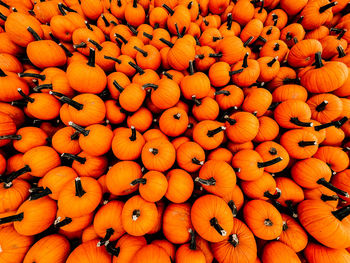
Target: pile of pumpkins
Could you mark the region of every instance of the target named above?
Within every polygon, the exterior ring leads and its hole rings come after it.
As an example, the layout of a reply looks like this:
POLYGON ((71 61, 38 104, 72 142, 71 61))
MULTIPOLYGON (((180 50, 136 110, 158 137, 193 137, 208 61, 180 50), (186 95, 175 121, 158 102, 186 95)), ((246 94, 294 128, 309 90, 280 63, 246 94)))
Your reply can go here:
POLYGON ((350 134, 350 6, 347 0, 147 0, 0 0, 0 263, 171 263, 259 263, 350 263, 350 171, 349 166, 350 134))

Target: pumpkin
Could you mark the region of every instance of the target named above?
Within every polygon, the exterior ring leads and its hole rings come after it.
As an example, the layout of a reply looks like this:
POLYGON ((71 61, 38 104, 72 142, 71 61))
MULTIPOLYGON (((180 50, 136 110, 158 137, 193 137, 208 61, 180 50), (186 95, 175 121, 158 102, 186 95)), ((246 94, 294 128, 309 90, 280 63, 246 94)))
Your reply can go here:
POLYGON ((150 245, 145 245, 136 252, 133 258, 134 263, 139 263, 143 262, 143 263, 147 262, 162 263, 169 263, 171 262, 170 258, 164 249, 154 244, 148 244, 150 245))
POLYGON ((281 214, 283 221, 283 230, 278 240, 285 244, 291 248, 296 252, 300 252, 301 251, 305 248, 308 243, 308 238, 307 234, 303 228, 291 217, 285 214, 281 214))
POLYGON ((26 255, 23 261, 27 263, 30 262, 34 262, 38 261, 43 262, 64 262, 68 255, 70 245, 67 239, 60 235, 54 234, 45 237, 36 242, 29 250, 26 255))
POLYGON ((348 261, 350 256, 348 252, 344 249, 335 249, 326 247, 316 243, 312 243, 310 242, 305 249, 304 252, 306 258, 310 263, 319 262, 324 262, 328 260, 331 261, 335 261, 341 263, 348 261))
POLYGON ((108 245, 106 248, 109 253, 113 255, 113 261, 114 263, 132 260, 136 252, 147 244, 145 238, 143 237, 137 237, 126 234, 125 233, 118 241, 115 246, 115 247, 108 245))
POLYGON ((244 206, 243 211, 244 220, 255 236, 265 240, 271 240, 277 238, 281 234, 282 230, 283 222, 282 217, 278 210, 271 204, 265 201, 261 200, 251 200, 244 206))
POLYGON ((181 169, 173 169, 168 172, 166 176, 168 181, 168 187, 165 196, 167 199, 174 203, 183 203, 187 201, 191 196, 194 188, 194 183, 192 178, 190 174, 185 171, 181 169))
POLYGON ((192 206, 191 211, 191 218, 193 226, 198 234, 207 241, 212 242, 218 242, 224 240, 233 227, 233 220, 232 213, 230 209, 224 200, 214 195, 204 195, 196 200, 192 206))
POLYGON ((111 262, 111 258, 110 253, 109 255, 104 247, 97 247, 96 244, 99 240, 90 240, 92 241, 88 241, 81 244, 76 248, 72 252, 67 259, 66 263, 70 263, 77 262, 75 263, 89 262, 93 263, 94 262, 109 263, 111 262))
POLYGON ((236 261, 249 262, 253 262, 257 257, 257 251, 256 242, 253 234, 249 229, 243 222, 238 219, 234 218, 233 221, 233 229, 225 240, 215 243, 211 243, 210 247, 216 260, 220 262, 229 262, 236 261))
POLYGON ((301 262, 298 256, 297 255, 290 247, 279 241, 272 241, 265 245, 263 250, 262 257, 263 262, 272 263, 276 262, 280 262, 280 260, 283 260, 287 262, 294 263, 299 263, 301 262))

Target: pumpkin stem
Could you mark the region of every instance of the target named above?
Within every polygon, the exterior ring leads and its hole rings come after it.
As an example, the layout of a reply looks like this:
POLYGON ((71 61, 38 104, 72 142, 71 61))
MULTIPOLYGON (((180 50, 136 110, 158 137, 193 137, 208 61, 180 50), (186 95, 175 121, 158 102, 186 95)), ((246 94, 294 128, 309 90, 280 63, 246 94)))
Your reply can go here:
POLYGON ((201 101, 196 98, 196 95, 194 95, 193 94, 192 99, 196 105, 196 106, 200 106, 202 104, 201 101))
POLYGON ((48 195, 53 193, 52 192, 47 186, 43 191, 41 191, 34 193, 30 195, 29 200, 36 200, 43 197, 48 195))
POLYGON ((4 136, 0 136, 0 140, 21 140, 22 138, 22 136, 20 135, 2 135, 4 136))
POLYGON ((179 120, 181 118, 181 114, 179 113, 175 114, 173 116, 174 119, 179 120))
MULTIPOLYGON (((77 11, 61 3, 63 8, 67 11, 70 12, 78 13, 77 12, 77 11)), ((79 1, 80 3, 80 0, 79 1)))
POLYGON ((108 243, 106 246, 106 248, 107 252, 111 254, 113 256, 118 257, 120 253, 120 247, 115 248, 111 243, 108 243))
POLYGON ((207 26, 209 25, 209 23, 204 17, 203 21, 206 27, 207 26))
POLYGON ((325 202, 328 201, 335 201, 339 200, 339 196, 335 195, 330 196, 328 195, 322 194, 321 196, 321 200, 325 202))
POLYGON ((264 0, 262 0, 261 3, 260 10, 259 8, 258 13, 262 13, 264 6, 264 0))
POLYGON ((233 170, 236 172, 240 172, 241 169, 239 168, 233 167, 233 170))
POLYGON ((149 56, 148 55, 148 52, 147 52, 140 48, 136 46, 132 47, 139 52, 145 57, 149 56))
POLYGON ((190 2, 189 3, 187 6, 188 9, 191 9, 193 5, 193 2, 192 1, 190 2))
POLYGON ((131 130, 132 132, 130 137, 129 138, 131 141, 135 141, 136 139, 136 130, 134 126, 131 126, 131 130))
POLYGON ((286 222, 284 221, 283 220, 282 230, 285 231, 288 229, 288 226, 286 222))
POLYGON ((127 26, 134 35, 137 35, 138 33, 138 32, 133 26, 128 23, 126 23, 127 26))
POLYGON ((76 192, 75 196, 81 197, 86 193, 83 188, 82 186, 80 177, 76 177, 75 180, 75 188, 76 192))
POLYGON ((201 46, 201 44, 197 36, 194 36, 194 37, 196 44, 196 45, 201 46))
POLYGON ((21 77, 31 77, 39 79, 43 81, 46 79, 46 76, 44 75, 32 73, 27 72, 29 73, 19 73, 18 76, 21 77))
POLYGON ((87 22, 89 21, 84 21, 87 28, 91 31, 93 31, 93 29, 89 23, 87 22))
POLYGON ((273 147, 271 147, 268 152, 272 155, 276 155, 277 153, 277 149, 273 147))
POLYGON ((234 218, 235 217, 236 217, 238 212, 237 207, 234 202, 235 201, 231 200, 228 202, 228 205, 230 208, 232 212, 234 218))
POLYGON ((29 31, 30 32, 36 41, 38 41, 42 40, 39 35, 35 32, 33 28, 29 27, 28 26, 27 31, 29 31))
POLYGON ((252 36, 248 38, 247 41, 244 42, 243 46, 246 47, 249 45, 254 38, 253 36, 252 36))
POLYGON ((191 250, 195 250, 197 249, 196 245, 195 234, 193 230, 191 229, 188 230, 188 231, 190 234, 190 238, 191 236, 189 247, 191 250))
POLYGON ((220 58, 224 55, 221 53, 213 53, 215 54, 211 53, 210 52, 209 57, 218 58, 220 58))
POLYGON ((113 86, 121 93, 125 90, 124 89, 115 79, 113 82, 113 86))
POLYGON ((229 75, 231 76, 235 74, 239 74, 239 73, 243 72, 244 69, 238 69, 240 70, 233 71, 229 71, 229 75))
POLYGON ((134 186, 138 184, 143 184, 144 186, 147 182, 147 179, 143 178, 139 178, 134 180, 129 184, 132 186, 134 186))
POLYGON ((117 0, 117 4, 119 8, 120 7, 122 6, 121 0, 117 0))
POLYGON ((210 225, 215 228, 216 231, 222 236, 226 236, 227 232, 219 225, 217 218, 214 217, 210 219, 210 225))
POLYGON ((182 38, 183 37, 180 32, 178 27, 177 23, 173 24, 175 25, 175 27, 178 38, 182 38))
POLYGON ((349 194, 346 192, 336 187, 332 184, 329 182, 324 179, 326 178, 319 178, 321 179, 317 180, 317 184, 318 184, 322 185, 338 194, 346 197, 349 198, 349 194))
POLYGON ((145 84, 141 87, 144 89, 151 88, 155 90, 160 86, 157 85, 152 83, 148 83, 146 84, 145 84))
POLYGON ((228 13, 227 16, 227 30, 231 30, 232 26, 233 19, 232 18, 232 13, 228 13))
POLYGON ((98 43, 94 40, 92 39, 88 39, 88 41, 92 44, 100 51, 104 48, 98 43))
POLYGON ((226 96, 232 95, 231 94, 229 91, 225 90, 219 90, 221 91, 217 91, 213 94, 216 95, 222 95, 222 94, 226 96))
POLYGON ((290 122, 298 126, 303 127, 312 127, 313 125, 313 123, 311 122, 303 122, 298 119, 298 117, 292 117, 290 120, 290 122))
POLYGON ((221 126, 217 128, 212 130, 208 130, 207 135, 208 137, 212 137, 218 133, 227 129, 226 128, 225 126, 221 126))
POLYGON ((173 75, 172 75, 169 73, 165 71, 163 71, 162 74, 168 78, 172 80, 173 79, 173 75))
POLYGON ((224 118, 224 120, 228 122, 230 125, 234 125, 238 122, 236 120, 231 118, 227 115, 225 115, 224 118))
POLYGON ((4 71, 0 68, 0 77, 6 77, 7 76, 4 71))
POLYGON ((269 219, 265 219, 264 224, 266 226, 272 226, 273 224, 273 222, 269 219))
POLYGON ((137 8, 137 0, 133 0, 133 8, 137 8))
POLYGON ((286 40, 289 40, 287 41, 292 40, 293 37, 291 33, 289 32, 287 32, 286 36, 286 40))
POLYGON ((200 161, 195 157, 193 158, 192 158, 191 162, 194 164, 199 165, 203 165, 204 163, 204 161, 200 161))
POLYGON ((114 36, 118 39, 119 39, 125 44, 129 43, 128 42, 122 35, 115 33, 114 36))
POLYGON ((276 51, 278 51, 280 48, 280 44, 279 43, 275 43, 275 46, 273 50, 276 51))
POLYGON ((293 39, 294 44, 297 44, 299 42, 297 38, 295 36, 293 39))
POLYGON ((24 107, 28 105, 28 102, 26 101, 12 101, 11 104, 11 106, 24 107))
POLYGON ((237 247, 239 243, 239 240, 237 234, 233 234, 229 236, 228 242, 234 246, 235 247, 237 247))
POLYGON ((337 128, 341 128, 341 126, 342 126, 348 121, 348 117, 344 116, 343 118, 337 121, 335 121, 335 125, 333 125, 337 128))
POLYGON ((269 161, 263 162, 258 162, 257 164, 258 168, 261 168, 270 166, 275 164, 283 160, 283 158, 282 157, 278 157, 276 158, 275 158, 269 161))
POLYGON ((321 111, 325 110, 326 107, 328 103, 328 101, 326 100, 322 101, 319 105, 317 105, 315 109, 317 112, 321 112, 321 111))
POLYGON ((268 42, 267 41, 266 39, 261 36, 260 35, 257 39, 263 42, 264 43, 268 42))
POLYGON ((4 2, 0 0, 0 5, 6 7, 4 8, 10 9, 10 6, 8 5, 4 2))
POLYGON ((161 6, 163 7, 168 11, 171 16, 175 13, 174 12, 168 5, 164 4, 161 6))
POLYGON ((274 63, 278 60, 278 56, 275 57, 269 62, 266 64, 270 67, 272 67, 274 63))
POLYGON ((59 97, 59 100, 64 103, 66 103, 71 106, 78 110, 78 111, 83 109, 84 105, 73 100, 67 97, 60 93, 53 91, 49 91, 49 94, 59 97))
POLYGON ((346 29, 342 29, 342 32, 338 35, 337 39, 340 40, 341 40, 341 39, 347 31, 346 29))
POLYGON ((339 58, 341 58, 346 56, 346 54, 342 46, 340 44, 338 47, 337 45, 338 57, 339 58))
POLYGON ((289 84, 297 84, 299 83, 299 79, 297 78, 294 79, 290 78, 285 78, 284 77, 283 82, 284 85, 289 84))
POLYGON ((141 216, 141 211, 138 209, 134 209, 136 210, 133 210, 132 216, 132 220, 135 221, 141 216))
POLYGON ((298 144, 300 147, 313 146, 317 145, 317 142, 315 141, 299 141, 298 144))
POLYGON ((276 193, 274 194, 272 194, 268 191, 264 192, 264 197, 266 197, 270 199, 276 200, 276 199, 280 198, 281 194, 281 190, 278 188, 276 188, 276 193))
POLYGON ((109 243, 109 239, 111 238, 115 231, 113 230, 115 229, 109 228, 106 231, 106 233, 104 237, 105 238, 103 238, 97 243, 97 247, 99 247, 105 245, 109 243))
POLYGON ((315 62, 316 68, 320 68, 324 66, 322 62, 321 53, 322 52, 318 52, 316 53, 315 54, 315 62))
MULTIPOLYGON (((266 32, 266 35, 270 35, 272 32, 273 27, 272 26, 270 27, 269 28, 266 32)), ((287 35, 287 37, 289 33, 288 31, 287 35)))
POLYGON ((113 57, 108 56, 104 56, 105 59, 113 60, 115 62, 119 64, 123 63, 122 62, 121 60, 113 57))
POLYGON ((53 87, 53 85, 51 84, 42 84, 44 85, 39 85, 33 88, 34 91, 38 92, 43 89, 52 89, 53 87))
POLYGON ((33 103, 35 100, 29 96, 24 93, 21 88, 18 88, 17 90, 20 95, 28 102, 33 103))
POLYGON ((8 188, 12 186, 12 181, 14 180, 20 176, 28 172, 31 172, 31 168, 27 165, 24 166, 24 167, 16 171, 9 174, 8 174, 6 178, 1 180, 2 181, 5 183, 5 187, 8 188))
POLYGON ((58 3, 58 8, 61 14, 61 15, 65 16, 67 14, 65 10, 63 8, 63 4, 62 3, 58 3))
POLYGON ((129 61, 128 64, 132 67, 141 75, 143 75, 145 72, 141 67, 131 61, 129 61))
POLYGON ((147 38, 151 40, 153 39, 153 35, 149 34, 145 32, 143 32, 143 35, 147 38))
POLYGON ((88 136, 90 131, 85 129, 82 127, 76 124, 71 121, 67 123, 69 124, 68 125, 75 129, 75 130, 79 132, 85 136, 88 136))
POLYGON ((332 213, 337 219, 341 221, 350 214, 350 205, 349 205, 347 206, 346 206, 335 211, 332 211, 332 213))
POLYGON ((149 152, 150 152, 154 155, 158 154, 159 150, 158 152, 158 149, 154 148, 149 148, 149 152))
POLYGON ((298 215, 294 206, 293 207, 293 202, 290 200, 286 200, 285 203, 286 204, 288 209, 292 215, 293 218, 297 218, 298 216, 298 215))
POLYGON ((274 12, 272 15, 272 21, 274 22, 273 26, 276 26, 278 21, 278 14, 277 16, 274 12))
POLYGON ((110 25, 110 24, 106 18, 105 18, 104 14, 101 14, 101 17, 105 24, 105 27, 109 27, 110 25))
POLYGON ((81 44, 74 44, 73 47, 74 49, 83 48, 84 48, 88 45, 84 42, 79 43, 81 44))
POLYGON ((192 75, 194 74, 194 61, 192 60, 190 61, 189 62, 189 74, 192 75))
POLYGON ((90 48, 90 52, 89 54, 88 61, 87 65, 91 67, 95 67, 95 50, 92 48, 90 48))
POLYGON ((75 155, 67 153, 63 153, 62 152, 61 157, 69 159, 71 159, 78 162, 82 164, 86 164, 85 163, 87 159, 84 157, 82 157, 75 155))
POLYGON ((205 179, 199 178, 201 177, 196 177, 195 180, 195 182, 199 182, 199 183, 204 185, 211 186, 216 185, 216 180, 212 177, 207 180, 205 179))
POLYGON ((205 58, 204 54, 199 54, 195 56, 197 57, 195 58, 201 59, 201 60, 205 58))
POLYGON ((57 217, 57 218, 54 222, 54 226, 56 229, 59 228, 63 227, 71 223, 72 222, 72 218, 68 217, 64 217, 66 218, 61 221, 61 217, 57 217))
POLYGON ((24 214, 23 212, 17 215, 14 215, 2 218, 0 218, 0 225, 3 224, 9 223, 17 221, 22 221, 24 218, 24 214))
POLYGON ((247 68, 248 66, 248 59, 249 53, 247 52, 244 57, 242 66, 243 68, 247 68))
POLYGON ((77 140, 79 137, 80 133, 77 131, 75 131, 70 137, 71 140, 77 140))
POLYGON ((213 42, 215 42, 222 39, 223 38, 219 37, 213 36, 213 42))
POLYGON ((330 8, 331 8, 339 3, 335 1, 336 2, 332 2, 319 8, 319 13, 323 13, 324 12, 330 8))

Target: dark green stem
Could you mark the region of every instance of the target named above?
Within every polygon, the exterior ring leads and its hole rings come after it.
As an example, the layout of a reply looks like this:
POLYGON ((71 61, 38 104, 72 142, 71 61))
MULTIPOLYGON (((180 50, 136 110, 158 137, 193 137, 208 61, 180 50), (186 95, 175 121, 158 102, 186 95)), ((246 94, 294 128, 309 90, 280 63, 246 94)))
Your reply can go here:
POLYGON ((22 136, 20 135, 2 135, 4 136, 0 136, 0 140, 21 140, 22 138, 22 136))
POLYGON ((315 141, 299 141, 298 144, 300 147, 313 146, 317 145, 317 142, 315 141))
POLYGON ((147 52, 140 48, 136 46, 132 47, 139 52, 145 57, 149 56, 148 55, 148 52, 147 52))
POLYGON ((227 129, 226 128, 225 126, 221 126, 217 128, 212 130, 208 130, 207 135, 209 137, 214 137, 214 135, 218 134, 218 133, 223 131, 227 129))
POLYGON ((75 188, 76 192, 75 196, 77 196, 81 198, 86 192, 84 190, 82 186, 80 177, 76 177, 78 178, 75 178, 75 188))
POLYGON ((91 131, 87 130, 80 126, 76 124, 71 121, 67 124, 70 126, 75 129, 75 130, 79 132, 85 136, 88 136, 90 132, 91 131))
POLYGON ((263 162, 258 162, 257 164, 258 168, 261 168, 270 166, 275 164, 283 160, 283 158, 281 157, 277 157, 269 161, 263 162))
POLYGON ((64 158, 71 159, 78 162, 82 164, 85 164, 87 160, 85 157, 82 157, 75 155, 67 153, 62 153, 61 156, 62 157, 64 158))
POLYGON ((46 78, 46 76, 44 75, 32 73, 19 73, 19 75, 18 73, 19 77, 30 77, 42 80, 43 82, 46 78))
POLYGON ((303 122, 298 119, 298 117, 292 117, 290 120, 290 122, 298 126, 303 127, 312 127, 313 125, 313 123, 311 122, 303 122))
POLYGON ((36 41, 38 41, 42 40, 38 34, 34 31, 34 29, 29 26, 27 29, 32 35, 36 41))
POLYGON ((345 218, 350 214, 350 205, 346 206, 335 211, 332 211, 332 213, 337 219, 341 221, 345 218))
POLYGON ((346 192, 336 187, 329 182, 324 179, 326 178, 321 178, 317 181, 317 185, 318 184, 322 185, 338 194, 344 196, 348 198, 349 196, 350 195, 346 192))
POLYGON ((28 102, 33 103, 35 100, 29 96, 24 93, 21 88, 18 88, 17 90, 20 95, 28 102))
POLYGON ((210 219, 210 225, 222 236, 226 236, 227 232, 221 227, 217 219, 217 218, 214 217, 210 219))
POLYGON ((3 224, 19 221, 22 221, 24 218, 24 214, 23 212, 17 215, 10 216, 2 218, 0 218, 0 225, 3 224))
POLYGON ((333 2, 332 2, 319 8, 319 13, 323 13, 324 12, 330 8, 331 8, 339 3, 335 2, 337 1, 333 2))
POLYGON ((328 101, 325 100, 323 101, 318 105, 317 105, 315 109, 317 112, 321 112, 321 111, 325 110, 326 106, 328 105, 328 101))
POLYGON ((95 50, 92 48, 90 48, 89 57, 88 56, 88 61, 87 65, 91 67, 95 67, 95 50))
POLYGON ((73 100, 67 97, 60 93, 53 91, 49 91, 49 94, 59 97, 59 100, 64 103, 66 103, 71 106, 78 110, 78 111, 83 109, 84 105, 73 100))
POLYGON ((143 184, 144 186, 147 182, 148 181, 144 178, 139 178, 134 180, 129 184, 132 186, 134 186, 138 184, 143 184))

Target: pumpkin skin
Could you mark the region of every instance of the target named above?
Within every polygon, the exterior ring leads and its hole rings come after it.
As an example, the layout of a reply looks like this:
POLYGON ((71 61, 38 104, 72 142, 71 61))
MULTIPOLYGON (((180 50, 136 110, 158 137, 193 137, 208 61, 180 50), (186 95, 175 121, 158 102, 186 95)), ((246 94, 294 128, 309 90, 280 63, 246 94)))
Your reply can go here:
MULTIPOLYGON (((349 247, 350 240, 348 234, 350 224, 349 222, 349 218, 345 217, 349 214, 347 212, 341 213, 344 209, 343 207, 337 211, 332 207, 320 200, 303 200, 298 206, 298 210, 299 218, 300 222, 307 231, 311 235, 316 239, 322 244, 327 246, 327 247, 339 249, 349 247), (317 227, 321 224, 327 226, 327 231, 318 232, 317 227), (316 210, 319 216, 315 217, 314 214, 316 210)), ((345 212, 347 209, 345 206, 345 212)))
POLYGON ((262 255, 262 261, 265 262, 270 263, 281 262, 281 259, 282 260, 289 263, 302 263, 297 255, 291 248, 279 241, 272 241, 265 245, 262 255))
POLYGON ((158 213, 156 205, 154 203, 146 201, 140 196, 135 196, 127 200, 124 206, 121 214, 123 227, 128 234, 135 236, 140 236, 144 235, 152 229, 157 221, 156 222, 158 213))
POLYGON ((147 244, 147 243, 144 237, 136 237, 126 234, 120 238, 115 246, 116 250, 119 250, 118 254, 114 254, 112 260, 113 263, 124 262, 130 262, 133 258, 136 252, 147 244))
POLYGON ((166 176, 168 181, 168 186, 166 194, 165 192, 165 197, 170 201, 174 203, 183 203, 187 201, 190 197, 192 194, 194 187, 194 183, 192 178, 190 174, 185 171, 181 169, 173 169, 168 172, 166 176))
POLYGON ((65 262, 65 261, 68 256, 70 245, 67 239, 60 235, 54 234, 55 235, 50 235, 43 238, 36 242, 30 249, 27 253, 24 259, 23 263, 40 262, 50 262, 61 263, 65 262))
POLYGON ((97 247, 96 245, 98 241, 99 240, 90 240, 92 241, 88 241, 81 244, 71 253, 67 259, 67 263, 81 263, 85 262, 94 263, 100 262, 103 263, 110 263, 111 261, 111 257, 108 253, 104 247, 97 247))
POLYGON ((279 241, 280 241, 287 245, 295 251, 296 253, 302 251, 306 246, 308 242, 308 238, 307 234, 301 226, 291 217, 285 214, 280 214, 282 215, 283 223, 283 230, 280 236, 279 241))
POLYGON ((194 180, 202 184, 203 188, 209 192, 218 196, 222 197, 232 191, 236 184, 236 176, 234 171, 230 165, 223 161, 209 160, 203 165, 199 172, 199 176, 194 180))
POLYGON ((232 213, 229 207, 223 199, 214 195, 204 195, 196 200, 191 209, 191 217, 192 223, 195 229, 200 236, 204 239, 210 242, 218 242, 224 240, 233 227, 233 220, 232 213))
POLYGON ((163 214, 163 232, 165 236, 171 243, 176 244, 182 244, 187 242, 190 240, 190 236, 189 229, 193 228, 191 221, 190 214, 191 208, 190 204, 186 203, 180 204, 171 204, 166 207, 163 214))
POLYGON ((344 249, 334 249, 323 246, 319 244, 313 243, 310 242, 307 246, 304 251, 304 254, 309 263, 314 263, 318 262, 322 263, 331 262, 335 262, 344 263, 350 260, 350 255, 348 251, 344 249))
POLYGON ((133 262, 138 263, 152 263, 150 262, 157 263, 171 263, 170 257, 168 255, 164 249, 156 245, 152 244, 148 245, 146 245, 136 252, 134 258, 133 257, 133 262))
POLYGON ((257 255, 257 251, 256 242, 253 234, 249 229, 243 222, 238 219, 234 218, 233 228, 228 238, 222 241, 215 243, 211 243, 210 247, 216 260, 220 262, 226 263, 231 262, 247 262, 245 263, 255 262, 257 255))
POLYGON ((4 262, 22 262, 27 252, 32 244, 34 240, 32 236, 25 236, 17 233, 13 226, 8 226, 0 229, 0 243, 2 250, 1 255, 2 253, 1 260, 4 262))
POLYGON ((271 240, 276 238, 280 235, 282 231, 282 227, 283 223, 281 215, 275 207, 269 203, 265 201, 259 200, 252 200, 245 205, 243 209, 243 213, 245 221, 250 229, 251 229, 255 236, 265 240, 271 240))

